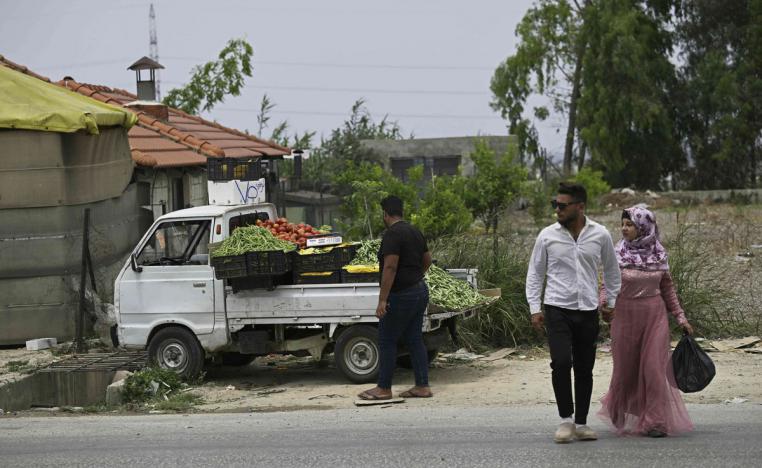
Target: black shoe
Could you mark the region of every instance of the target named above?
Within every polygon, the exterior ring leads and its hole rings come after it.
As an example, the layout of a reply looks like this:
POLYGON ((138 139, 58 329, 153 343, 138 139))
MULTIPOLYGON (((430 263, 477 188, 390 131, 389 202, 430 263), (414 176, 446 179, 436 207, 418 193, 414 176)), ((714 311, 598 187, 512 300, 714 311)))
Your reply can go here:
POLYGON ((656 438, 661 438, 667 436, 666 432, 663 431, 659 429, 652 429, 648 431, 646 435, 649 437, 656 438))

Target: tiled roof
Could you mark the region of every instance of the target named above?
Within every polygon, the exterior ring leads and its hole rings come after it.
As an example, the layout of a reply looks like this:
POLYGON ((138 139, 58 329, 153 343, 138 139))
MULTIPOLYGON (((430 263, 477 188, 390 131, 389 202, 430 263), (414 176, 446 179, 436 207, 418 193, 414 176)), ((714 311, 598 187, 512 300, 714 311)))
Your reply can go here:
MULTIPOLYGON (((131 110, 138 116, 138 123, 130 129, 128 134, 133 160, 137 165, 149 167, 176 167, 204 165, 208 157, 229 157, 238 158, 261 157, 279 157, 290 153, 290 149, 258 138, 184 112, 178 109, 168 108, 168 121, 165 122, 142 110, 131 108, 126 105, 137 100, 137 96, 127 91, 98 85, 82 84, 70 79, 63 79, 57 84, 94 99, 131 110)), ((0 63, 50 83, 48 78, 33 73, 28 68, 10 61, 0 55, 0 63)))

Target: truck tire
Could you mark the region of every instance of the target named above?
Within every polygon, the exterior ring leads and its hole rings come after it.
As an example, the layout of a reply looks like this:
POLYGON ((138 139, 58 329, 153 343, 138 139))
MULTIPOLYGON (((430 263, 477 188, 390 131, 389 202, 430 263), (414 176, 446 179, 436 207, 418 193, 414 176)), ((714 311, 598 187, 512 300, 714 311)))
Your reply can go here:
MULTIPOLYGON (((397 365, 402 368, 409 369, 413 369, 411 357, 408 353, 397 357, 397 365)), ((439 352, 438 349, 427 350, 428 362, 430 366, 436 358, 439 352)))
POLYGON ((378 374, 379 362, 378 333, 375 327, 363 325, 354 325, 341 333, 336 341, 334 356, 336 366, 345 377, 354 383, 367 383, 376 381, 378 374))
POLYGON ((151 339, 148 348, 148 356, 150 362, 160 367, 174 371, 185 379, 192 379, 199 375, 203 369, 204 359, 204 352, 194 334, 185 328, 179 327, 170 327, 159 330, 151 339))
POLYGON ((233 352, 222 352, 221 357, 222 365, 227 366, 245 366, 253 362, 256 357, 255 355, 248 354, 244 354, 233 352))

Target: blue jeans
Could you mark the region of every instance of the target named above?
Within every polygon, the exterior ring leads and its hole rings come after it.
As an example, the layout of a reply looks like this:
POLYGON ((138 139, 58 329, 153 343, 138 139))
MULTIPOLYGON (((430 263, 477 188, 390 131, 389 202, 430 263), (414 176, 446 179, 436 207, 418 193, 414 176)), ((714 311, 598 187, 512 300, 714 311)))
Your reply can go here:
POLYGON ((429 299, 429 292, 424 280, 419 283, 401 291, 390 293, 387 303, 387 313, 380 319, 378 328, 379 358, 378 388, 390 389, 392 385, 392 376, 396 366, 398 340, 403 337, 409 350, 414 372, 416 386, 428 386, 428 356, 423 340, 422 328, 424 315, 429 299))

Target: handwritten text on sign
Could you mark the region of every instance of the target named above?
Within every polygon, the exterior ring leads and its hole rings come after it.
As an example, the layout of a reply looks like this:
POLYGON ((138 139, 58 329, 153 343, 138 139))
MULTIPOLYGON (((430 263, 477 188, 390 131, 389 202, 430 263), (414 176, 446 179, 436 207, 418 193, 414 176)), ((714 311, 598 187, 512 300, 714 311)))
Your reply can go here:
POLYGON ((209 203, 215 205, 240 205, 262 203, 266 202, 266 191, 265 178, 253 181, 234 180, 228 181, 208 181, 209 203))

